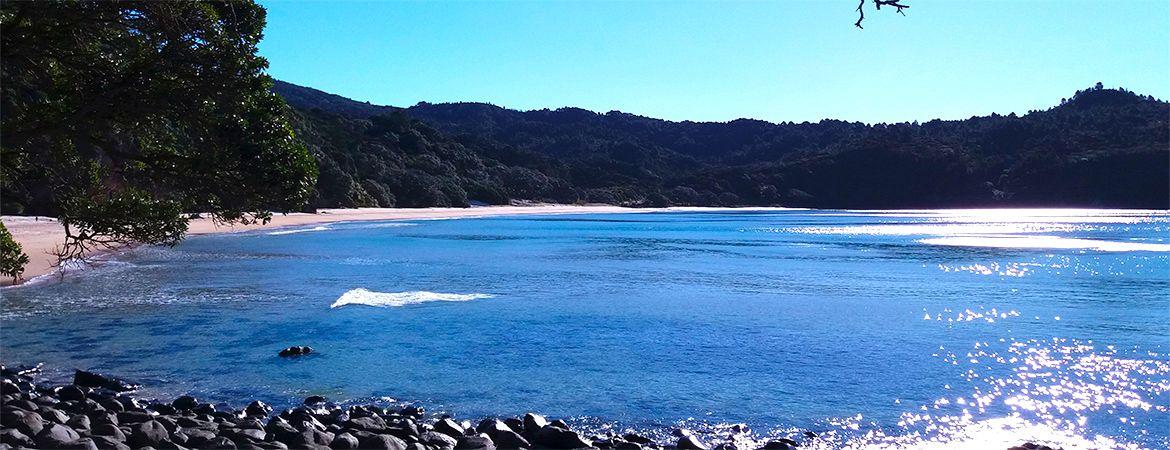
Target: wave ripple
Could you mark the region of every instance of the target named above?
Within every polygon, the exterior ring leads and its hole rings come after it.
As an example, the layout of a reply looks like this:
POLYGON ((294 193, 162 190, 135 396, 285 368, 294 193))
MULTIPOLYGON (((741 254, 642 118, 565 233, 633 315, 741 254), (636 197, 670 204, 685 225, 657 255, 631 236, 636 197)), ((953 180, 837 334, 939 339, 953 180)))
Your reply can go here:
POLYGON ((413 291, 390 293, 372 291, 362 288, 357 288, 348 291, 341 295, 330 307, 335 308, 348 305, 361 305, 379 307, 398 307, 406 305, 440 301, 453 302, 467 301, 484 298, 491 298, 495 295, 480 293, 463 294, 451 293, 440 293, 425 291, 413 291))

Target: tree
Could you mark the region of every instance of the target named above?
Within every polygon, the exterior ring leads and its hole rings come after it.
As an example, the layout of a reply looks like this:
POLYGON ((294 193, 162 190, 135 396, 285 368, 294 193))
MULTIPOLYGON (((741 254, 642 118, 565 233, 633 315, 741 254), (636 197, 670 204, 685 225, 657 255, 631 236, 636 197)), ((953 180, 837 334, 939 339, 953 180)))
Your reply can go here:
POLYGON ((317 172, 312 156, 295 136, 287 119, 288 107, 270 91, 273 81, 264 73, 268 62, 256 53, 265 23, 265 10, 251 1, 213 2, 48 1, 0 3, 0 57, 4 61, 0 78, 2 118, 0 122, 0 186, 7 212, 57 215, 68 235, 58 257, 78 257, 93 249, 137 242, 174 245, 186 233, 187 212, 208 212, 215 220, 229 222, 268 221, 272 211, 296 210, 310 197, 317 172))
POLYGON ((24 266, 29 262, 29 258, 21 249, 20 245, 14 240, 12 235, 2 223, 0 223, 0 275, 2 275, 13 278, 14 282, 19 280, 21 275, 24 271, 24 266))

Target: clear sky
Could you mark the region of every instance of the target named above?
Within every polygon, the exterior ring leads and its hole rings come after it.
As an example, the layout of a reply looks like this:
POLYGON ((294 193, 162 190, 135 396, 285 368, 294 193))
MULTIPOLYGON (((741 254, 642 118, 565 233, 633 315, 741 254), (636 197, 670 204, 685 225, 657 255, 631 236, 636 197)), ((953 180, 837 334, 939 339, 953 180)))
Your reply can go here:
POLYGON ((269 59, 273 77, 371 103, 407 106, 420 102, 478 101, 522 110, 574 106, 601 112, 616 110, 672 120, 724 121, 744 117, 774 121, 815 121, 824 118, 877 122, 948 119, 1049 108, 1079 89, 1099 81, 1163 99, 1170 98, 1170 0, 903 0, 911 6, 905 17, 867 5, 865 30, 854 28, 856 0, 776 1, 752 2, 555 2, 309 2, 263 1, 270 14, 261 53, 269 59))

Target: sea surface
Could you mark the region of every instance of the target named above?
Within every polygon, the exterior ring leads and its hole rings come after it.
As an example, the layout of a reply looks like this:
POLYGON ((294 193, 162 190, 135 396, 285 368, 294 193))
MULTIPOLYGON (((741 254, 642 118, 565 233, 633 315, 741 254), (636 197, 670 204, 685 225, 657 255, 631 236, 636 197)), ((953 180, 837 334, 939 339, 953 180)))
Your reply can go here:
POLYGON ((0 291, 0 356, 6 364, 44 362, 51 377, 66 378, 76 366, 145 383, 144 395, 168 398, 188 391, 203 399, 241 406, 254 397, 287 407, 314 393, 338 402, 411 402, 462 418, 541 412, 598 432, 636 429, 661 436, 677 425, 695 429, 709 438, 728 435, 730 424, 745 423, 752 429, 740 441, 792 435, 812 448, 1004 448, 1031 440, 1075 448, 1170 448, 1170 215, 1165 212, 1098 210, 996 210, 890 211, 744 210, 341 223, 281 230, 191 237, 176 247, 141 247, 65 277, 0 291), (311 345, 317 352, 298 359, 278 358, 276 352, 289 345, 311 345))

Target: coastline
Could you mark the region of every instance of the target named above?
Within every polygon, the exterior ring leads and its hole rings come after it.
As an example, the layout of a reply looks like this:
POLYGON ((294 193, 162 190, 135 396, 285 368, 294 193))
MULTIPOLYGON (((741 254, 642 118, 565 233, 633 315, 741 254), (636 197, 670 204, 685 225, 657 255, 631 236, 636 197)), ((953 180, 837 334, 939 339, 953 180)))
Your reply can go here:
MULTIPOLYGON (((444 219, 543 214, 634 213, 666 210, 669 208, 628 208, 610 205, 583 205, 541 204, 529 206, 491 206, 460 208, 354 208, 322 209, 315 213, 299 213, 275 214, 267 224, 239 225, 221 225, 208 218, 193 219, 189 222, 187 236, 222 233, 232 233, 266 229, 356 221, 409 220, 444 219)), ((40 216, 0 216, 1 220, 30 259, 22 278, 17 282, 9 277, 0 277, 0 283, 6 286, 21 285, 33 279, 58 272, 52 250, 63 242, 64 232, 56 218, 40 216)), ((97 254, 117 253, 113 250, 97 254)))

